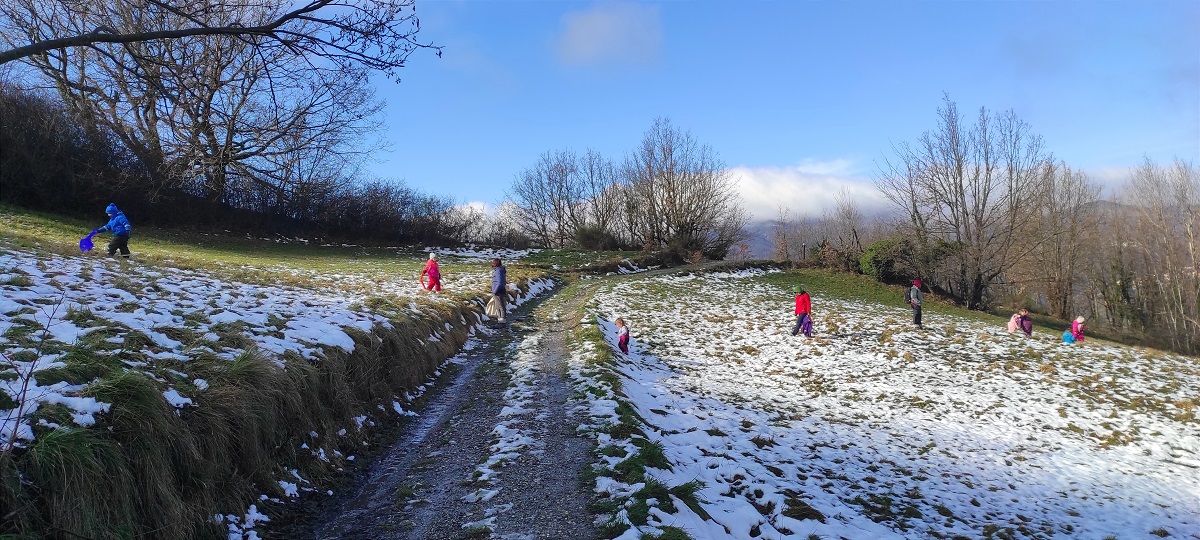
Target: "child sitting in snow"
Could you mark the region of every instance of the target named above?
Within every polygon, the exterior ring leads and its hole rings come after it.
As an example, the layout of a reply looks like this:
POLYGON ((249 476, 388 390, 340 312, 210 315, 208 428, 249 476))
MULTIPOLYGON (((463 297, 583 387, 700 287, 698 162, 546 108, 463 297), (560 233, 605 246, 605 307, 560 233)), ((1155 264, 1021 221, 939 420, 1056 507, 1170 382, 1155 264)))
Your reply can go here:
POLYGON ((623 318, 617 318, 614 322, 617 327, 618 343, 619 348, 623 354, 629 354, 629 330, 624 321, 623 318))

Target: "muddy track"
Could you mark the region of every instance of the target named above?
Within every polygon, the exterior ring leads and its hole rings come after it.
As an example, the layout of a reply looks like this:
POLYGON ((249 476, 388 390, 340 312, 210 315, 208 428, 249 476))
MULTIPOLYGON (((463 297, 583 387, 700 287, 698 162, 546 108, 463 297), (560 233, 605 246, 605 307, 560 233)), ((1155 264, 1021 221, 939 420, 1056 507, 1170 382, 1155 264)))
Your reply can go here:
POLYGON ((287 530, 287 538, 339 539, 438 540, 497 538, 508 540, 596 539, 592 515, 587 509, 592 489, 582 482, 583 472, 593 460, 591 442, 576 433, 581 420, 574 414, 573 389, 568 373, 568 332, 577 325, 580 309, 600 284, 608 279, 635 279, 653 275, 711 269, 722 264, 708 263, 584 281, 568 298, 559 291, 515 310, 511 327, 489 330, 474 349, 460 353, 425 400, 418 420, 403 428, 393 445, 381 452, 341 498, 297 521, 306 524, 287 530), (496 454, 496 427, 505 419, 505 392, 514 385, 512 361, 523 353, 525 384, 533 388, 522 406, 527 410, 515 425, 529 441, 515 457, 493 466, 491 478, 480 479, 479 468, 496 454))
POLYGON ((580 420, 572 411, 574 405, 571 401, 573 390, 567 367, 569 353, 566 342, 567 331, 578 323, 578 309, 591 295, 577 294, 568 299, 554 298, 536 313, 538 325, 543 329, 539 340, 538 393, 533 401, 535 413, 531 433, 536 443, 502 471, 498 484, 499 492, 490 507, 506 509, 498 517, 494 533, 505 539, 587 539, 597 537, 587 507, 590 498, 590 487, 583 484, 581 475, 591 462, 591 442, 577 433, 580 420))
POLYGON ((488 538, 480 527, 463 527, 491 518, 492 537, 519 540, 595 537, 586 507, 591 493, 579 478, 591 460, 591 443, 575 433, 579 422, 572 414, 572 386, 567 374, 566 326, 585 297, 580 296, 565 302, 553 295, 513 312, 511 327, 495 329, 474 349, 460 354, 420 412, 420 419, 404 429, 395 444, 381 454, 341 503, 314 516, 304 531, 293 531, 292 538, 418 540, 488 538), (539 364, 533 375, 536 390, 527 404, 529 420, 520 427, 533 440, 515 459, 497 467, 491 483, 478 482, 476 468, 490 457, 497 437, 493 434, 505 405, 504 395, 511 382, 509 365, 519 345, 533 339, 539 364), (482 490, 496 492, 487 500, 472 499, 482 490))

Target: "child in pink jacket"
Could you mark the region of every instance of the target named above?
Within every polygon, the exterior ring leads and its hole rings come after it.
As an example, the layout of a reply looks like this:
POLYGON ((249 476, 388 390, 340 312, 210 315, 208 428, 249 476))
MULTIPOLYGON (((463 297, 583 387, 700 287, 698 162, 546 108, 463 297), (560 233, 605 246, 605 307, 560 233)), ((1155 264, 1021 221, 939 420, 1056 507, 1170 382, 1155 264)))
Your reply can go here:
POLYGON ((1079 316, 1072 322, 1071 333, 1075 339, 1075 343, 1081 343, 1084 341, 1085 319, 1083 316, 1079 316))
POLYGON ((421 281, 424 286, 424 278, 428 276, 429 281, 425 288, 430 291, 441 292, 440 270, 436 258, 436 254, 430 253, 426 264, 421 275, 421 281))

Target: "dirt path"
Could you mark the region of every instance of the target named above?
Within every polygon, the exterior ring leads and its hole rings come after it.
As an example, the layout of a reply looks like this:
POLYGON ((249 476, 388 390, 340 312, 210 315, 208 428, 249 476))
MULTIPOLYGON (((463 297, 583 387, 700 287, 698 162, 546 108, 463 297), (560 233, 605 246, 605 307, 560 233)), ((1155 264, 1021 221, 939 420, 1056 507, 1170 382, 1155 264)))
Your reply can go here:
MULTIPOLYGON (((566 365, 569 354, 566 338, 570 328, 578 324, 579 311, 597 286, 609 279, 634 279, 634 275, 587 280, 570 295, 556 293, 514 311, 510 328, 492 330, 455 358, 419 412, 420 420, 404 428, 396 443, 382 453, 345 497, 303 520, 309 524, 287 531, 287 538, 343 539, 434 540, 497 538, 507 540, 591 539, 597 537, 587 505, 591 498, 590 488, 580 480, 592 460, 590 441, 576 434, 581 420, 574 415, 573 390, 566 365)), ((638 273, 635 277, 713 269, 723 263, 707 263, 638 273)))
POLYGON ((592 460, 590 441, 579 436, 576 431, 581 421, 573 414, 571 398, 573 391, 567 368, 568 349, 565 340, 569 325, 577 322, 576 313, 586 296, 576 295, 570 299, 554 298, 536 313, 537 325, 543 329, 539 338, 533 381, 539 390, 530 401, 533 414, 529 415, 528 432, 535 442, 501 473, 496 486, 500 491, 491 502, 491 509, 501 509, 493 531, 504 539, 588 539, 596 536, 587 507, 591 490, 582 484, 581 475, 592 460))
POLYGON ((482 344, 455 357, 456 371, 420 412, 421 417, 371 468, 358 489, 338 508, 329 512, 307 537, 322 539, 430 539, 497 538, 520 540, 572 538, 586 540, 595 536, 586 507, 591 495, 579 478, 591 460, 589 441, 575 434, 579 422, 572 414, 572 387, 567 375, 564 318, 569 320, 584 296, 565 301, 554 296, 514 313, 512 326, 482 337, 482 344), (505 445, 510 438, 519 442, 505 445))

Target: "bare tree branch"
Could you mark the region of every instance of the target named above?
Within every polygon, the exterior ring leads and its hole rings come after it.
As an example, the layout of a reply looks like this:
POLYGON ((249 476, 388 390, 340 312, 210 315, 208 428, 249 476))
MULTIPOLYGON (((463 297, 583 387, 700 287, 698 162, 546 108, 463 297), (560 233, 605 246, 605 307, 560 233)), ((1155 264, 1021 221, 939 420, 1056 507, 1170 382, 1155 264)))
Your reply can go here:
POLYGON ((210 1, 179 3, 160 0, 139 0, 119 2, 88 2, 9 0, 0 9, 0 39, 12 47, 0 52, 0 65, 58 50, 109 44, 126 44, 204 36, 231 36, 245 39, 257 45, 271 43, 291 49, 295 53, 311 53, 343 66, 354 64, 394 75, 415 49, 432 48, 440 56, 440 47, 414 41, 419 25, 413 0, 312 0, 289 10, 278 9, 278 4, 266 1, 241 5, 210 1), (144 12, 151 18, 160 15, 171 15, 176 24, 157 28, 130 27, 121 23, 121 12, 144 12))

